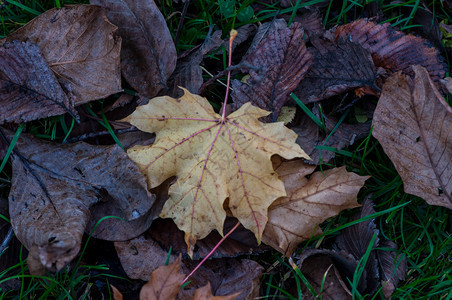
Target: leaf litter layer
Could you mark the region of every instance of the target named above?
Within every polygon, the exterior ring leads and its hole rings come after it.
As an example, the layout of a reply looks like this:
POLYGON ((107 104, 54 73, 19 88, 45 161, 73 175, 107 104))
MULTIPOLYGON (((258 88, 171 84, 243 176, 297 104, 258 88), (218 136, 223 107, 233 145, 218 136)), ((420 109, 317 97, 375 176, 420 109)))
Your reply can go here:
POLYGON ((178 99, 167 97, 153 98, 147 105, 141 106, 130 116, 124 119, 143 131, 156 132, 156 142, 150 147, 137 146, 128 150, 129 157, 138 164, 141 171, 146 175, 149 188, 155 187, 171 176, 178 176, 177 182, 168 189, 170 197, 163 207, 161 217, 172 217, 178 227, 185 232, 185 240, 191 254, 196 240, 206 236, 214 229, 223 233, 223 226, 226 216, 225 205, 244 227, 252 231, 260 242, 268 218, 267 213, 268 208, 273 201, 280 197, 286 196, 284 185, 272 167, 271 156, 277 154, 287 159, 298 157, 309 158, 295 142, 296 134, 281 123, 265 124, 257 120, 270 114, 247 103, 226 118, 216 114, 207 99, 192 94, 185 90, 184 96, 178 99))
MULTIPOLYGON (((116 206, 126 220, 135 220, 148 214, 155 200, 147 190, 145 179, 134 164, 118 146, 94 146, 81 142, 68 145, 58 145, 23 134, 17 141, 12 158, 13 173, 9 198, 9 208, 12 226, 19 240, 30 252, 30 257, 35 260, 38 268, 40 264, 49 270, 58 271, 73 259, 79 252, 83 234, 92 216, 90 210, 96 204, 109 201, 103 205, 116 206)), ((142 220, 144 224, 135 224, 135 231, 126 232, 118 231, 122 238, 131 239, 147 229, 146 220, 142 220)), ((0 129, 0 139, 9 140, 11 135, 0 129)), ((112 240, 118 240, 113 236, 109 235, 112 240)), ((101 218, 107 215, 96 215, 101 218)))

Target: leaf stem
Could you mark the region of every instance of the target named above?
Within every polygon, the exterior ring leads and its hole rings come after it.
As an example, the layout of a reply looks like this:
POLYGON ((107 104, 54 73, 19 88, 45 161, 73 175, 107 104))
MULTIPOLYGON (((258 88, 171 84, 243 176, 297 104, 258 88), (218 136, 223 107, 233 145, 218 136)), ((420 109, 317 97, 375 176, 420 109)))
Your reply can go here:
MULTIPOLYGON (((222 109, 222 121, 226 120, 225 119, 226 113, 226 108, 227 100, 229 95, 230 79, 231 75, 231 71, 229 70, 228 69, 227 78, 227 85, 226 89, 225 98, 222 109)), ((228 67, 230 67, 232 63, 232 49, 233 41, 237 35, 237 31, 233 29, 232 29, 230 33, 229 48, 229 54, 228 63, 228 67)))
POLYGON ((202 260, 190 273, 184 280, 183 279, 182 285, 186 283, 186 282, 202 265, 206 260, 210 258, 210 257, 216 250, 224 241, 224 240, 238 228, 240 224, 239 220, 232 229, 218 242, 215 246, 202 260))

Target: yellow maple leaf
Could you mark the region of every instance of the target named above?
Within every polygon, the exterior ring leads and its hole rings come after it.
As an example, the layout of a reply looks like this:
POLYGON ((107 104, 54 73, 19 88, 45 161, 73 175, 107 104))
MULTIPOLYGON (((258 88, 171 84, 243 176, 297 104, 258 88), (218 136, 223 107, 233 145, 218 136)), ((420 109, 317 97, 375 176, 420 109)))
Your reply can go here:
POLYGON ((282 122, 267 124, 261 122, 257 119, 270 113, 246 103, 238 110, 224 118, 215 112, 207 100, 184 89, 184 94, 181 98, 175 99, 167 96, 151 99, 147 105, 141 106, 125 120, 143 131, 156 133, 155 143, 151 146, 136 146, 128 150, 128 154, 146 176, 149 188, 154 188, 170 177, 177 176, 177 180, 169 189, 170 198, 166 201, 160 216, 164 218, 172 218, 180 229, 185 232, 185 241, 191 254, 197 239, 205 238, 214 228, 222 234, 227 209, 241 222, 244 227, 252 231, 260 242, 267 220, 267 210, 270 204, 278 198, 286 195, 284 185, 272 167, 271 156, 277 154, 287 159, 298 157, 310 158, 295 142, 297 135, 284 126, 282 122))

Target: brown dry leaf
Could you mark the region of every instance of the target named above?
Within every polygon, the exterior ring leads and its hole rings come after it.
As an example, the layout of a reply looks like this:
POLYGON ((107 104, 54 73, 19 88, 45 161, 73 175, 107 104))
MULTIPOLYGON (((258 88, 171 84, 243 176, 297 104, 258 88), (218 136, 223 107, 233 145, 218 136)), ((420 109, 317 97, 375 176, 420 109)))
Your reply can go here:
MULTIPOLYGON (((359 222, 359 223, 348 227, 342 230, 340 235, 337 237, 335 242, 338 248, 351 255, 357 260, 359 260, 364 256, 366 251, 369 247, 376 248, 379 243, 378 234, 379 232, 373 219, 368 220, 359 222), (374 235, 377 235, 377 239, 375 240, 374 244, 370 246, 372 240, 374 235)), ((373 294, 376 292, 379 282, 380 274, 376 255, 376 251, 372 251, 369 255, 365 267, 366 275, 362 278, 366 279, 361 284, 361 289, 368 294, 373 294)), ((375 213, 373 202, 368 197, 363 202, 360 212, 352 216, 348 221, 355 221, 366 217, 375 213)))
POLYGON ((236 293, 231 295, 225 296, 215 296, 212 294, 210 282, 204 286, 197 289, 194 294, 193 299, 194 300, 234 300, 241 293, 236 293))
MULTIPOLYGON (((30 252, 31 257, 38 259, 41 264, 51 271, 58 271, 78 254, 83 233, 90 217, 90 207, 100 202, 108 200, 111 205, 118 206, 127 220, 134 220, 146 215, 153 205, 154 199, 147 190, 145 180, 135 165, 118 146, 92 146, 81 142, 69 145, 59 145, 39 140, 23 133, 16 144, 12 157, 13 170, 12 185, 9 197, 11 222, 17 237, 30 252)), ((140 234, 140 232, 130 232, 125 237, 129 239, 140 234)), ((0 130, 2 138, 10 139, 3 134, 4 130, 0 130)))
POLYGON ((278 198, 286 195, 283 183, 274 172, 270 158, 274 153, 289 159, 300 157, 308 158, 302 149, 295 144, 296 134, 285 127, 282 123, 266 124, 259 122, 258 118, 267 116, 268 113, 248 103, 224 119, 214 112, 213 108, 205 98, 192 94, 185 90, 184 96, 178 99, 167 97, 154 98, 146 105, 138 107, 136 111, 124 120, 144 131, 156 133, 156 142, 150 147, 137 146, 128 150, 129 157, 136 162, 142 172, 146 175, 149 188, 154 188, 170 177, 177 176, 177 181, 169 189, 170 197, 163 208, 161 218, 173 218, 178 227, 185 232, 185 240, 191 254, 197 239, 206 237, 213 229, 223 233, 223 225, 226 215, 223 205, 228 197, 227 206, 244 227, 252 231, 260 242, 267 220, 267 210, 269 205, 278 198))
POLYGON ((385 152, 390 158, 403 181, 405 192, 421 197, 429 204, 442 206, 452 209, 452 169, 451 165, 452 157, 452 109, 445 101, 435 86, 426 69, 419 66, 413 66, 415 76, 414 80, 400 73, 396 73, 388 79, 383 87, 383 91, 374 114, 373 124, 374 128, 373 134, 381 144, 385 152))
POLYGON ((183 95, 182 91, 179 87, 184 87, 192 93, 198 93, 199 90, 203 82, 202 71, 200 65, 205 55, 213 49, 217 48, 222 44, 221 31, 217 31, 210 35, 209 35, 199 49, 185 57, 177 61, 176 68, 168 81, 169 91, 168 95, 172 97, 179 97, 183 95))
MULTIPOLYGON (((158 219, 153 221, 150 229, 143 235, 127 241, 121 242, 114 242, 119 258, 124 269, 130 278, 146 280, 154 269, 158 266, 163 264, 170 249, 172 254, 182 254, 184 258, 188 256, 183 232, 179 230, 171 219, 158 219)), ((261 252, 267 249, 262 245, 258 247, 254 235, 249 231, 240 226, 216 250, 210 258, 234 257, 240 255, 248 255, 252 253, 261 252)), ((198 260, 204 258, 217 244, 221 240, 221 236, 216 231, 212 231, 205 239, 198 240, 193 255, 193 259, 198 260)), ((237 221, 232 218, 227 218, 225 224, 225 233, 231 229, 237 221), (229 221, 235 221, 232 225, 229 221)))
MULTIPOLYGON (((246 24, 237 28, 236 27, 237 35, 233 40, 232 49, 233 54, 235 49, 235 48, 243 43, 253 36, 254 36, 257 30, 257 26, 254 24, 246 24)), ((222 47, 228 54, 229 52, 229 38, 223 41, 222 47)), ((216 54, 221 56, 223 52, 221 48, 216 54)), ((218 31, 221 32, 221 30, 218 31)))
MULTIPOLYGON (((346 253, 314 248, 303 251, 297 264, 302 273, 304 274, 316 293, 324 299, 332 300, 339 299, 353 299, 348 284, 348 280, 353 281, 353 277, 358 261, 346 253)), ((302 284, 303 299, 315 300, 320 298, 315 296, 307 289, 306 285, 302 284)), ((364 273, 356 288, 362 293, 362 278, 366 275, 364 273)))
MULTIPOLYGON (((311 9, 309 6, 304 9, 299 9, 293 20, 293 21, 301 24, 308 38, 311 39, 314 37, 322 36, 325 31, 319 11, 316 9, 311 9)), ((289 13, 283 15, 284 20, 289 21, 292 15, 293 14, 289 13)))
POLYGON ((245 84, 235 79, 232 83, 233 91, 231 95, 233 101, 233 109, 235 110, 245 103, 249 102, 273 113, 271 119, 276 120, 282 107, 287 99, 288 94, 293 91, 306 74, 312 62, 312 57, 307 50, 303 38, 304 32, 300 24, 294 23, 288 28, 284 28, 276 31, 265 38, 254 51, 248 53, 243 59, 241 63, 249 67, 250 77, 245 84))
MULTIPOLYGON (((278 31, 283 29, 287 29, 287 22, 283 19, 275 19, 270 22, 263 23, 262 25, 258 27, 257 31, 253 38, 253 40, 250 46, 247 51, 247 54, 255 52, 258 48, 261 43, 262 42, 266 39, 268 35, 274 34, 278 31)), ((226 48, 228 48, 226 44, 226 48)))
POLYGON ((110 285, 111 288, 113 292, 113 299, 116 300, 123 300, 123 296, 121 292, 115 287, 112 285, 110 285))
POLYGON ((397 253, 397 246, 394 242, 386 240, 382 240, 379 245, 380 250, 377 250, 377 256, 381 271, 381 284, 383 288, 383 293, 385 297, 389 299, 397 287, 400 280, 405 280, 407 272, 407 262, 405 257, 397 253))
MULTIPOLYGON (((237 293, 241 293, 234 299, 239 300, 249 300, 258 298, 260 287, 260 279, 264 270, 257 262, 247 259, 240 260, 232 258, 224 258, 220 259, 214 259, 206 261, 190 278, 190 283, 185 289, 181 290, 178 296, 178 300, 191 300, 197 288, 205 286, 206 282, 210 282, 215 295, 218 296, 232 295, 237 293)), ((194 269, 199 262, 186 259, 184 269, 186 273, 194 269)))
POLYGON ((181 256, 177 260, 171 264, 167 266, 163 265, 159 267, 154 271, 153 271, 149 280, 142 288, 140 292, 140 300, 169 300, 176 299, 180 289, 183 280, 185 276, 180 272, 181 268, 181 256))
MULTIPOLYGON (((168 251, 162 249, 162 247, 155 241, 142 235, 128 241, 114 243, 116 250, 122 266, 128 277, 135 279, 148 280, 152 272, 160 266, 165 264, 168 255, 168 251)), ((170 263, 174 261, 176 257, 171 255, 170 263)))
POLYGON ((314 54, 314 60, 312 66, 304 78, 293 92, 305 103, 319 101, 355 88, 366 86, 374 86, 377 73, 371 57, 368 51, 364 49, 361 45, 354 43, 342 38, 338 40, 336 44, 331 41, 320 39, 311 40, 313 47, 308 50, 314 54))
POLYGON ((123 44, 121 52, 121 68, 123 76, 131 86, 139 92, 141 96, 150 97, 156 96, 162 89, 166 89, 167 85, 167 81, 169 77, 175 69, 177 56, 175 46, 164 18, 153 0, 90 0, 91 4, 99 5, 105 8, 109 19, 119 27, 119 33, 123 40, 123 44))
POLYGON ((283 163, 275 169, 286 188, 287 197, 278 198, 269 208, 269 219, 263 235, 262 241, 288 256, 292 254, 298 244, 303 241, 322 233, 319 225, 325 220, 338 214, 345 209, 358 207, 357 194, 369 176, 360 176, 354 173, 346 171, 345 167, 336 168, 322 172, 315 172, 309 179, 305 178, 315 167, 304 164, 300 159, 283 163))
POLYGON ((75 96, 74 103, 78 105, 110 95, 121 91, 121 84, 119 60, 119 56, 121 45, 121 39, 115 35, 116 27, 108 21, 102 8, 88 5, 74 5, 61 8, 48 10, 25 25, 3 40, 10 41, 16 40, 29 41, 38 45, 45 59, 63 87, 72 92, 75 96))
POLYGON ((19 123, 61 114, 68 112, 73 115, 77 115, 73 107, 73 103, 64 92, 57 80, 42 56, 41 52, 37 46, 29 42, 17 42, 7 43, 0 46, 0 115, 0 124, 7 122, 14 122, 19 123))
MULTIPOLYGON (((187 255, 187 250, 184 238, 184 233, 180 231, 171 219, 156 219, 152 224, 146 234, 148 239, 153 239, 168 252, 171 247, 172 253, 178 254, 181 253, 185 256, 187 255)), ((254 234, 240 225, 216 250, 211 256, 212 258, 231 257, 263 251, 265 248, 262 246, 258 247, 254 234)), ((212 231, 205 239, 198 240, 193 255, 194 260, 203 259, 218 243, 222 237, 218 232, 212 231)), ((224 226, 224 235, 238 222, 236 218, 227 217, 224 226)))
POLYGON ((445 76, 447 67, 437 49, 429 45, 428 41, 421 38, 398 31, 393 28, 390 23, 378 24, 372 21, 365 19, 360 19, 351 23, 337 27, 334 32, 337 38, 345 37, 353 42, 358 43, 371 53, 375 66, 386 68, 390 73, 401 71, 407 74, 413 75, 412 65, 420 65, 426 68, 433 80, 437 81, 445 76))

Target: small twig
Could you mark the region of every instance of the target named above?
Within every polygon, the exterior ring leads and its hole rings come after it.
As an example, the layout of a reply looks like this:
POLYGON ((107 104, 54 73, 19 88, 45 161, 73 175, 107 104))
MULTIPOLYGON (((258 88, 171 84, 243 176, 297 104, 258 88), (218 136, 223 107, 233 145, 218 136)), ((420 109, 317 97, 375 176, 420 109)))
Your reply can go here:
POLYGON ((180 22, 179 22, 175 38, 174 43, 177 46, 179 38, 180 38, 180 33, 181 33, 184 22, 185 17, 188 9, 189 3, 190 5, 190 0, 186 0, 181 16, 180 22))
POLYGON ((14 232, 12 226, 9 229, 7 234, 4 240, 0 246, 0 254, 1 254, 9 247, 9 243, 10 243, 14 234, 14 232))

